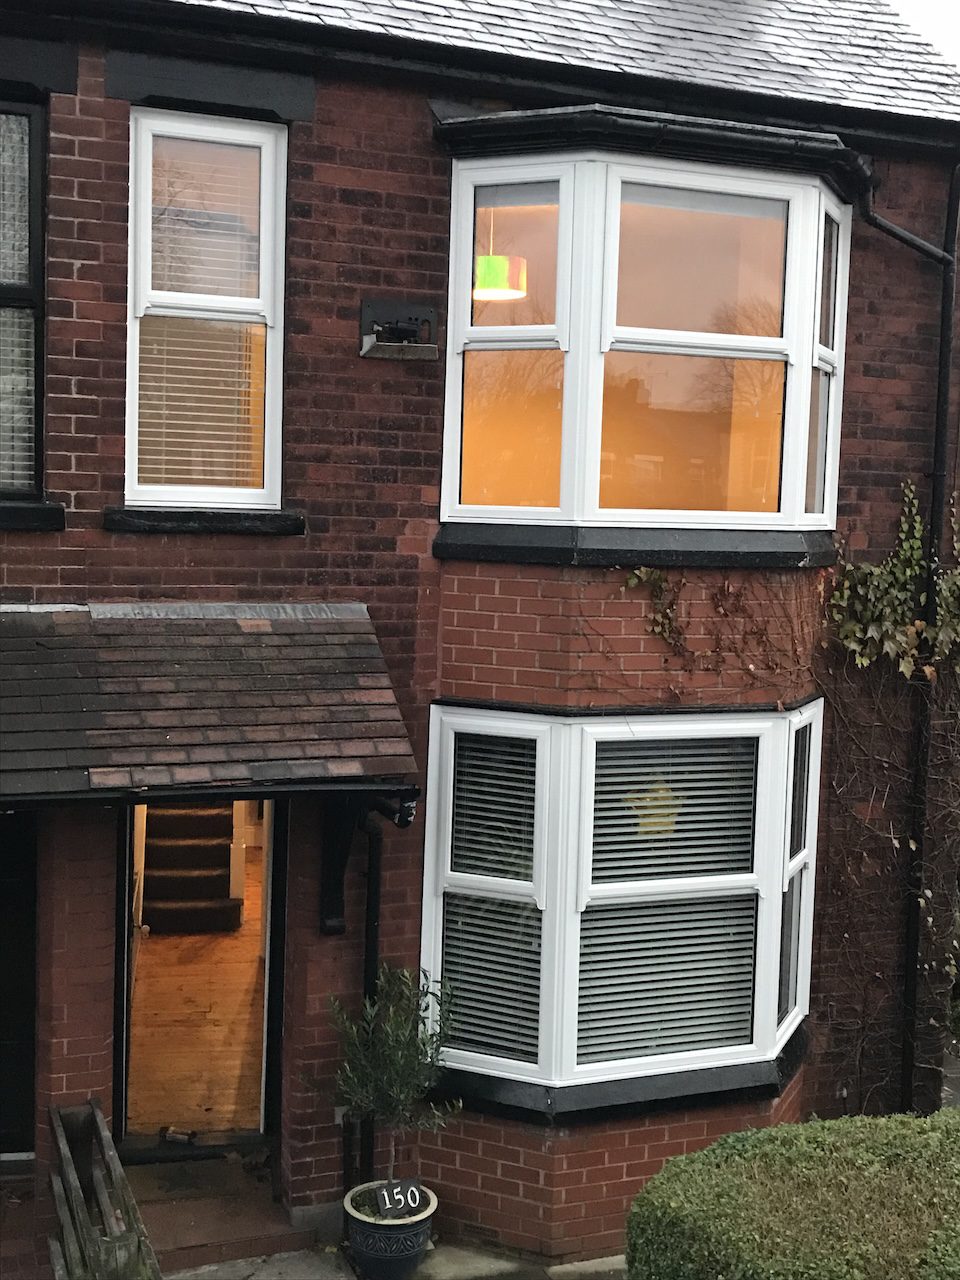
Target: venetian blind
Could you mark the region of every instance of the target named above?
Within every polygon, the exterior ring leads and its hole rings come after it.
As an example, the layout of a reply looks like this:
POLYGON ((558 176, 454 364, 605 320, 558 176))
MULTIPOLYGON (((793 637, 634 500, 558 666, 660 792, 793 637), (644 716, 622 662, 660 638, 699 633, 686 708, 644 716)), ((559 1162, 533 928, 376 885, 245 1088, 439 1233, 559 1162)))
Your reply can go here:
MULTIPOLYGON (((0 307, 0 490, 11 492, 31 492, 35 484, 35 458, 34 315, 31 308, 0 307)), ((29 198, 29 120, 25 115, 0 114, 0 284, 27 285, 30 279, 29 198)))
POLYGON ((489 875, 530 881, 533 874, 536 765, 536 743, 534 739, 458 733, 455 739, 453 809, 451 841, 451 869, 455 872, 489 875))
POLYGON ((708 739, 602 742, 597 745, 593 837, 593 882, 604 882, 693 875, 747 873, 753 869, 754 819, 757 769, 757 739, 708 739))
POLYGON ((266 326, 257 322, 225 321, 146 315, 140 325, 140 361, 138 477, 140 484, 199 485, 259 488, 263 485, 266 326))
POLYGON ((586 1063, 727 1046, 751 1042, 756 933, 756 901, 753 894, 702 901, 639 903, 608 902, 588 905, 581 920, 578 1062, 586 1063))
POLYGON ((444 901, 442 973, 452 995, 446 1043, 448 1047, 533 1062, 538 1059, 541 922, 540 911, 531 903, 483 898, 448 892, 444 901))

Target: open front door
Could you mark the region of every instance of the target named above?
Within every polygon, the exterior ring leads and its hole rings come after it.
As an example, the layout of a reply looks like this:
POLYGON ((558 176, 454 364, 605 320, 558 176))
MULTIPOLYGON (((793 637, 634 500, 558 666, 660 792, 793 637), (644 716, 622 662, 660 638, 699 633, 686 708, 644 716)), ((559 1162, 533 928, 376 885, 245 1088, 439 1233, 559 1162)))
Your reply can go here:
POLYGON ((272 802, 241 801, 229 803, 142 805, 134 810, 128 926, 130 975, 127 1015, 129 1053, 125 1107, 127 1139, 173 1142, 183 1146, 227 1143, 264 1132, 264 1083, 271 930, 272 802))

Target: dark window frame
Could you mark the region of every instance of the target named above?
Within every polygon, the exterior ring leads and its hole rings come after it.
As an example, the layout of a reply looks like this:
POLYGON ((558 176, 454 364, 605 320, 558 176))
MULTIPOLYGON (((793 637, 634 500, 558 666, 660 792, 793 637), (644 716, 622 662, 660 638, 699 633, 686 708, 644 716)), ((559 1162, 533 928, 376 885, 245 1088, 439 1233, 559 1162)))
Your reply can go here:
POLYGON ((45 215, 45 186, 44 179, 46 164, 45 138, 46 108, 40 105, 22 102, 0 100, 0 114, 25 116, 28 120, 28 202, 29 222, 28 283, 20 285, 0 281, 0 307, 12 307, 31 311, 34 318, 34 469, 33 484, 30 489, 4 489, 0 483, 0 502, 34 502, 42 499, 43 491, 44 390, 45 268, 44 237, 45 215))

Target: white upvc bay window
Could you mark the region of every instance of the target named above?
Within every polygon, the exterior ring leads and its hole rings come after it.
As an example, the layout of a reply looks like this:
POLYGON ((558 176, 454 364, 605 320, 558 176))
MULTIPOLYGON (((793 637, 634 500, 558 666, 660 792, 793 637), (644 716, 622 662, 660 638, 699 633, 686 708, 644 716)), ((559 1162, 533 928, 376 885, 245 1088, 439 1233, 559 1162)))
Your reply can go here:
POLYGON ((280 506, 282 326, 286 129, 275 124, 139 109, 132 114, 126 470, 126 500, 129 504, 217 508, 268 509, 280 506))
POLYGON ((547 159, 472 160, 455 163, 442 518, 456 521, 746 529, 831 529, 835 520, 840 394, 850 213, 817 178, 651 158, 642 160, 593 153, 547 159))
POLYGON ((432 978, 449 986, 452 1006, 444 1053, 448 1065, 469 1071, 560 1086, 766 1061, 774 1059, 808 1011, 822 702, 786 714, 727 713, 575 718, 438 707, 432 713, 422 964, 432 978))

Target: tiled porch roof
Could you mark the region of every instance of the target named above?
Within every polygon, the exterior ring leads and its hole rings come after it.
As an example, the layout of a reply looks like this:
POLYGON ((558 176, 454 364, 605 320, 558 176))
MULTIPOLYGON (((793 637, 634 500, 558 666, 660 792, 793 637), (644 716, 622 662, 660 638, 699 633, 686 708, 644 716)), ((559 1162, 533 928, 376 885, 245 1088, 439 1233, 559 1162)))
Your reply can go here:
POLYGON ((371 620, 362 604, 145 604, 11 607, 0 608, 0 792, 5 799, 94 796, 156 789, 180 791, 243 790, 248 794, 294 787, 360 784, 399 786, 414 780, 416 765, 371 620))

